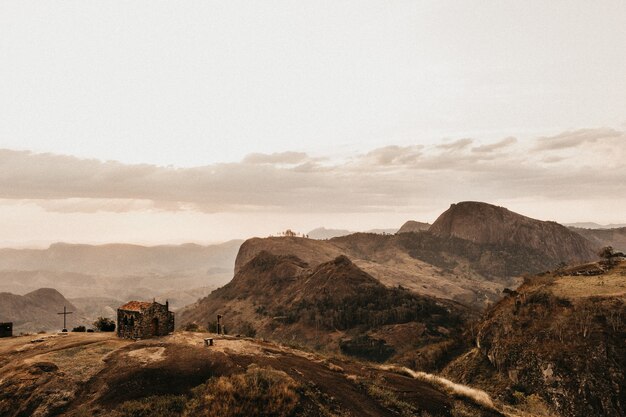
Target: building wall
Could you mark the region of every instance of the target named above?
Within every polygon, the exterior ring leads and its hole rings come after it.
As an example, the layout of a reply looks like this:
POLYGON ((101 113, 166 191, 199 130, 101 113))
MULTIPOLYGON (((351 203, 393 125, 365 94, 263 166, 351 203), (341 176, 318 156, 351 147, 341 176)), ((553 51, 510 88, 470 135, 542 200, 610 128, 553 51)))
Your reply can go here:
POLYGON ((139 338, 143 339, 160 336, 164 336, 174 331, 174 313, 168 311, 168 306, 157 303, 153 303, 150 307, 140 312, 123 310, 118 309, 117 330, 118 336, 124 338, 139 338), (155 333, 154 324, 155 318, 158 323, 155 333))
POLYGON ((12 337, 12 333, 13 323, 9 322, 7 323, 0 323, 0 337, 12 337))

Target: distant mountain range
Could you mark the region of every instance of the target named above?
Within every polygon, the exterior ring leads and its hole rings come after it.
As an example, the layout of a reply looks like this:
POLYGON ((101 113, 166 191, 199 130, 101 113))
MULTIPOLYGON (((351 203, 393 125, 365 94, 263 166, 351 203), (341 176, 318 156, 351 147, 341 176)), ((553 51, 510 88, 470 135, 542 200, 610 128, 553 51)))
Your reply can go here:
POLYGON ((155 246, 151 247, 123 244, 97 245, 54 244, 46 249, 0 249, 0 291, 24 294, 45 287, 55 288, 70 299, 100 300, 94 304, 86 303, 106 312, 111 300, 146 299, 169 299, 171 306, 175 309, 191 303, 232 279, 234 261, 241 241, 231 241, 222 244, 205 246, 190 244, 171 246, 155 246))
POLYGON ((609 229, 622 228, 626 227, 626 224, 614 224, 602 225, 597 223, 589 222, 580 222, 576 223, 565 223, 564 225, 568 227, 576 228, 595 229, 609 229))

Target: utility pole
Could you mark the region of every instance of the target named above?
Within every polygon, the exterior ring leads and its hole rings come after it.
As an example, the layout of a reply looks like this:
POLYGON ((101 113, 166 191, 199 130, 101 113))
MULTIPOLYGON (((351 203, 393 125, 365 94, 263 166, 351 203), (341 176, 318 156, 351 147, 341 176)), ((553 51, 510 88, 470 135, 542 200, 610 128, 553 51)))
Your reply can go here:
POLYGON ((67 312, 66 307, 65 305, 64 307, 64 311, 61 313, 56 313, 59 315, 63 315, 64 325, 63 323, 63 328, 62 332, 66 332, 68 331, 66 327, 66 318, 68 314, 72 314, 74 312, 67 312))

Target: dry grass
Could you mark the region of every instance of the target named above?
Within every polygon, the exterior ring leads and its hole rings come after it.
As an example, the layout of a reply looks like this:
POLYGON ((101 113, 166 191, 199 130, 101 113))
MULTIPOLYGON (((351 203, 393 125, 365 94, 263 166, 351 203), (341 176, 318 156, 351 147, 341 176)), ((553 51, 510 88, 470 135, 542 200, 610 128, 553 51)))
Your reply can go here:
POLYGON ((121 405, 118 412, 121 417, 234 417, 244 416, 273 417, 295 417, 297 408, 300 401, 300 386, 290 377, 286 373, 269 368, 261 368, 252 364, 245 373, 213 378, 206 383, 194 389, 190 398, 182 396, 154 396, 135 401, 128 401, 121 405))
POLYGON ((382 369, 388 370, 403 374, 430 384, 436 387, 442 388, 445 392, 453 396, 467 399, 477 405, 490 409, 495 410, 496 408, 491 398, 486 392, 453 382, 442 377, 422 372, 416 371, 403 367, 385 366, 381 366, 382 369))
POLYGON ((194 391, 194 399, 188 405, 185 415, 194 416, 228 417, 243 416, 265 416, 286 417, 293 416, 299 401, 298 384, 290 377, 286 373, 269 368, 260 368, 253 365, 243 374, 239 374, 227 377, 226 376, 213 379, 194 391))

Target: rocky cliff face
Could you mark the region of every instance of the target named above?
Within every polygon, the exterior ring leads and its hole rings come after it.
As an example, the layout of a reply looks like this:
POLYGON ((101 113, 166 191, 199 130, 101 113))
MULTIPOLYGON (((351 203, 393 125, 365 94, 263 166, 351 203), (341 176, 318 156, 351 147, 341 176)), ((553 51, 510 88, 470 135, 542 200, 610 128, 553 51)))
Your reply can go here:
POLYGON ((519 245, 540 251, 550 258, 568 263, 584 262, 595 259, 595 248, 582 236, 557 223, 537 220, 512 212, 505 208, 479 202, 462 202, 454 204, 435 221, 429 230, 432 234, 443 237, 455 237, 478 243, 504 245, 519 245))
POLYGON ((573 416, 626 416, 626 348, 624 344, 626 337, 626 260, 617 265, 589 264, 531 278, 522 286, 489 311, 475 330, 476 347, 446 367, 446 374, 456 381, 481 387, 504 401, 532 411, 542 410, 548 415, 573 416))

